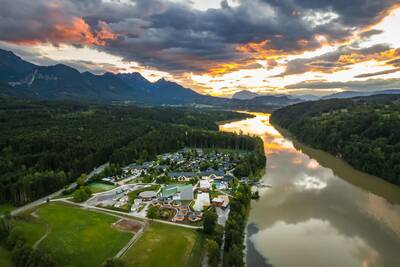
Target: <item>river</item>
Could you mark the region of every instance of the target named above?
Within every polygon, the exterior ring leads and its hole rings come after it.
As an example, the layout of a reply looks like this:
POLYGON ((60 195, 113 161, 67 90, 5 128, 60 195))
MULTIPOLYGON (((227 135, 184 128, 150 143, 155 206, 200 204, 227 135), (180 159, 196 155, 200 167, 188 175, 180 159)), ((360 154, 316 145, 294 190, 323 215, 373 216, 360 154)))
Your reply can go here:
POLYGON ((267 166, 262 181, 272 187, 259 189, 261 198, 252 202, 247 231, 247 265, 251 267, 266 266, 286 267, 290 266, 307 267, 373 267, 400 267, 400 188, 373 176, 357 171, 344 162, 322 151, 313 149, 293 140, 285 134, 281 134, 276 128, 269 123, 269 114, 253 113, 256 117, 240 121, 232 122, 220 126, 220 131, 241 132, 259 136, 263 139, 267 158, 267 166))

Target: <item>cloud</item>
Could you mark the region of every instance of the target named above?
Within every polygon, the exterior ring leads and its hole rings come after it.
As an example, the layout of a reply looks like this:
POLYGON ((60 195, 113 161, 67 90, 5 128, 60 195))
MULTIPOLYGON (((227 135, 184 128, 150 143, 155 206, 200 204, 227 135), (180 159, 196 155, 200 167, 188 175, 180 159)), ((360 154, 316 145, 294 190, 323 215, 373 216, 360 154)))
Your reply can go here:
POLYGON ((362 48, 358 48, 351 45, 342 46, 333 52, 326 53, 322 55, 310 58, 301 58, 292 60, 287 63, 285 71, 275 76, 276 77, 283 77, 289 75, 300 74, 313 71, 314 72, 331 73, 342 70, 346 70, 352 65, 358 63, 372 60, 381 61, 386 61, 396 56, 400 55, 400 49, 394 49, 386 44, 377 44, 370 47, 362 48))
POLYGON ((391 79, 370 79, 363 81, 334 82, 330 82, 322 80, 320 81, 307 81, 289 85, 284 88, 288 89, 317 89, 321 90, 338 89, 346 90, 365 91, 374 91, 392 89, 400 89, 400 78, 395 78, 391 79))
POLYGON ((400 68, 395 68, 397 69, 392 69, 376 72, 370 73, 366 73, 354 76, 354 78, 364 78, 376 76, 382 75, 389 74, 393 73, 398 72, 400 71, 400 68))
MULTIPOLYGON (((121 1, 111 0, 106 1, 100 0, 37 0, 33 1, 17 0, 10 1, 0 0, 0 40, 27 45, 42 43, 67 44, 79 46, 91 46, 99 50, 122 57, 127 61, 134 61, 144 65, 175 73, 184 72, 206 72, 210 69, 218 69, 220 73, 232 71, 241 65, 249 66, 256 60, 270 60, 279 55, 296 54, 317 48, 327 43, 336 43, 351 39, 355 31, 364 31, 365 38, 378 33, 375 31, 365 32, 371 25, 376 24, 392 10, 398 1, 394 0, 379 1, 363 0, 348 1, 344 0, 329 1, 325 0, 241 0, 230 6, 227 1, 222 2, 221 7, 202 10, 196 9, 191 5, 180 1, 152 0, 121 1)), ((320 62, 321 69, 328 67, 329 62, 320 62)))

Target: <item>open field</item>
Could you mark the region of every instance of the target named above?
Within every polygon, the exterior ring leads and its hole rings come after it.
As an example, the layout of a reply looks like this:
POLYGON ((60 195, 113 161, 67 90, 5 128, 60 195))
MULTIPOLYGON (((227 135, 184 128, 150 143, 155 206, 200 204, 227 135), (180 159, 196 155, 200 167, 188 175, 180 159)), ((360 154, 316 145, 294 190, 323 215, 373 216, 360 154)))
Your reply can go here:
POLYGON ((4 247, 0 246, 0 266, 3 267, 11 267, 12 265, 11 257, 11 253, 7 250, 4 247))
POLYGON ((14 221, 13 226, 14 231, 21 233, 21 234, 26 240, 30 245, 34 245, 36 241, 38 241, 47 231, 47 226, 45 222, 44 221, 34 217, 25 215, 26 216, 21 216, 18 220, 14 221))
POLYGON ((115 217, 100 213, 80 209, 72 206, 60 204, 48 204, 38 208, 35 212, 43 223, 41 229, 36 223, 25 221, 18 221, 17 225, 25 235, 35 235, 35 238, 31 237, 30 243, 37 240, 44 234, 43 229, 46 229, 45 221, 50 229, 48 236, 39 244, 39 247, 49 252, 60 265, 85 266, 98 266, 108 258, 114 256, 132 237, 131 233, 119 231, 111 225, 119 219, 115 217))
POLYGON ((101 192, 108 191, 115 188, 115 186, 111 185, 109 185, 101 183, 91 183, 89 186, 90 189, 92 193, 97 193, 101 192))
POLYGON ((0 216, 6 213, 6 212, 10 212, 16 208, 13 205, 9 204, 1 204, 0 207, 0 216))
POLYGON ((123 259, 127 262, 127 266, 136 266, 140 267, 155 266, 171 267, 180 266, 201 266, 201 259, 203 248, 203 240, 201 234, 192 229, 157 223, 152 223, 146 230, 142 237, 131 247, 125 255, 123 259))

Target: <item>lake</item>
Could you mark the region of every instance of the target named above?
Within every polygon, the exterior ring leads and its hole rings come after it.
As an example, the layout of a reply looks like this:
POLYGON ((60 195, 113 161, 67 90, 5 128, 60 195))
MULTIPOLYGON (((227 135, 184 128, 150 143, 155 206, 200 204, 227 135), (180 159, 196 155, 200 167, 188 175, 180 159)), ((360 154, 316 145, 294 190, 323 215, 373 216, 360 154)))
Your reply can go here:
POLYGON ((291 139, 287 134, 283 134, 269 123, 269 114, 253 113, 256 117, 240 121, 232 122, 220 126, 220 131, 237 132, 260 136, 263 140, 267 157, 266 172, 261 180, 272 188, 259 188, 260 199, 252 202, 247 229, 247 245, 246 260, 248 266, 269 266, 284 267, 289 266, 322 267, 345 267, 349 266, 373 267, 400 267, 400 188, 383 180, 356 170, 344 162, 323 151, 313 149, 291 139))

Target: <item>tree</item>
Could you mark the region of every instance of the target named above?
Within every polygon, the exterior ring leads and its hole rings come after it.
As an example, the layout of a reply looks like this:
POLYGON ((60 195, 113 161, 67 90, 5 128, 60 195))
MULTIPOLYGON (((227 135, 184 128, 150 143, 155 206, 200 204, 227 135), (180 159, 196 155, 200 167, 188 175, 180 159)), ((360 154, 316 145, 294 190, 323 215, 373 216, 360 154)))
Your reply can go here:
POLYGON ((153 206, 150 206, 147 211, 147 217, 151 219, 157 219, 159 217, 159 213, 157 208, 153 206))
POLYGON ((84 173, 82 174, 78 177, 76 181, 77 183, 80 187, 84 186, 87 181, 87 175, 84 173))
POLYGON ((204 212, 203 232, 208 235, 212 235, 214 233, 215 225, 216 227, 218 217, 214 210, 208 210, 204 212))
POLYGON ((82 202, 85 201, 90 198, 91 194, 91 189, 85 186, 82 186, 76 190, 75 191, 73 194, 73 197, 74 201, 78 202, 82 202))
POLYGON ((209 266, 213 267, 217 267, 219 262, 220 250, 220 248, 217 242, 213 240, 209 239, 207 239, 206 242, 207 251, 208 255, 208 262, 209 266))

